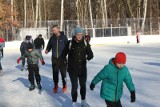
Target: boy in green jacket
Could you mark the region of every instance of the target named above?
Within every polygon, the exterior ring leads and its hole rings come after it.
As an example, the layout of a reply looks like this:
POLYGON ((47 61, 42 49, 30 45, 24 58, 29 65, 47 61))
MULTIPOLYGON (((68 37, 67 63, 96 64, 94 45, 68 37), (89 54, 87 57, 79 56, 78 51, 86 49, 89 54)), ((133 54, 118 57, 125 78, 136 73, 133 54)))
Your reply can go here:
POLYGON ((39 51, 33 49, 33 46, 30 42, 27 46, 27 51, 25 51, 25 54, 17 60, 17 63, 19 63, 21 59, 22 60, 23 58, 27 58, 28 68, 29 73, 28 78, 31 84, 29 90, 31 91, 35 89, 34 79, 34 75, 36 80, 36 81, 39 89, 43 88, 42 87, 40 83, 41 82, 41 78, 39 72, 39 68, 38 64, 39 60, 39 58, 43 66, 45 63, 42 56, 39 52, 39 51))
POLYGON ((102 80, 100 96, 101 96, 101 98, 105 99, 105 100, 107 107, 122 107, 120 99, 122 95, 123 91, 123 83, 124 81, 131 94, 131 102, 135 102, 136 97, 135 96, 135 89, 134 85, 132 81, 132 78, 127 67, 125 65, 126 61, 126 57, 125 53, 121 52, 118 52, 115 57, 115 58, 110 59, 109 64, 104 66, 104 68, 95 76, 90 85, 90 89, 93 90, 94 90, 96 84, 102 80))

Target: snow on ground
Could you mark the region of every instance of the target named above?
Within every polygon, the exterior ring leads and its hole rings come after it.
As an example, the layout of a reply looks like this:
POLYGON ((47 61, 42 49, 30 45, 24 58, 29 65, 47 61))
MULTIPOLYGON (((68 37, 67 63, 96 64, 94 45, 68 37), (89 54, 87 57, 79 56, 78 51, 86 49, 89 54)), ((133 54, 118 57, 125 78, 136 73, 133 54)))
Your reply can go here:
MULTIPOLYGON (((128 90, 124 84, 124 92, 123 96, 121 100, 123 107, 159 107, 160 103, 160 95, 159 91, 160 87, 159 80, 160 82, 159 74, 160 76, 160 43, 155 44, 147 44, 139 45, 135 44, 105 45, 93 45, 92 47, 94 54, 95 58, 88 63, 88 70, 87 93, 87 101, 91 107, 106 107, 104 100, 99 97, 101 83, 98 83, 94 91, 90 91, 89 86, 91 81, 96 74, 102 69, 104 65, 108 63, 109 59, 113 57, 119 51, 124 51, 127 55, 127 61, 126 65, 127 65, 130 71, 133 78, 133 82, 135 83, 136 91, 136 98, 137 98, 135 103, 130 103, 130 94, 128 90)), ((42 80, 43 91, 35 90, 30 92, 28 88, 29 88, 28 75, 28 71, 20 71, 21 65, 16 63, 17 58, 21 55, 18 49, 6 49, 4 53, 4 57, 2 60, 2 64, 4 71, 4 75, 0 77, 0 107, 71 107, 72 102, 71 101, 71 94, 70 96, 71 85, 70 80, 68 74, 67 77, 68 89, 66 93, 62 93, 61 88, 62 85, 60 77, 59 88, 59 92, 55 94, 52 92, 53 84, 52 78, 51 57, 51 52, 47 55, 43 53, 44 58, 46 63, 44 66, 40 65, 40 72, 42 80)), ((80 94, 78 100, 79 107, 80 107, 80 94)))

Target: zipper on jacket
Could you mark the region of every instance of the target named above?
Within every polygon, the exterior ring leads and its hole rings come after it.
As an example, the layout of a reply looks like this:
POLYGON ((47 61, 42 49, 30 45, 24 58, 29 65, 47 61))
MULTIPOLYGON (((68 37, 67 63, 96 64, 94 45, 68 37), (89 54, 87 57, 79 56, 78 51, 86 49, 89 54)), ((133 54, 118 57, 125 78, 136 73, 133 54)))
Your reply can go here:
POLYGON ((117 72, 117 84, 115 94, 115 103, 116 101, 117 92, 118 82, 118 75, 119 69, 117 72))
POLYGON ((57 56, 56 54, 58 60, 58 39, 57 37, 57 43, 56 52, 57 56))

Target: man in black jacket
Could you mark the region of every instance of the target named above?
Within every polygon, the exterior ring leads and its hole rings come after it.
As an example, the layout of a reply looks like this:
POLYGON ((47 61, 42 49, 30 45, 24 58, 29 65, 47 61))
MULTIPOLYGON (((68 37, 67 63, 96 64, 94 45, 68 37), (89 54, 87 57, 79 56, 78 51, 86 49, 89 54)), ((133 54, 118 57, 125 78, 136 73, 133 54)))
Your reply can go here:
POLYGON ((44 39, 43 39, 41 34, 37 35, 39 36, 34 40, 35 49, 39 50, 39 51, 42 55, 42 49, 44 49, 45 45, 44 39))
POLYGON ((60 32, 59 27, 56 25, 52 27, 53 35, 49 40, 45 53, 48 54, 48 53, 52 48, 52 62, 53 76, 54 86, 53 91, 56 93, 58 90, 58 80, 59 82, 58 77, 59 71, 60 69, 60 74, 61 72, 63 86, 62 90, 64 93, 67 89, 66 82, 66 61, 64 61, 64 63, 60 65, 59 62, 61 58, 62 57, 60 57, 63 50, 68 40, 66 36, 63 32, 60 32))
POLYGON ((91 60, 93 57, 93 53, 89 44, 84 38, 83 35, 83 29, 80 27, 76 27, 73 32, 73 36, 72 40, 69 41, 62 53, 61 60, 61 62, 62 64, 68 53, 68 70, 72 86, 71 93, 73 105, 73 107, 77 105, 76 103, 77 101, 78 92, 77 94, 78 83, 78 79, 79 81, 80 87, 81 101, 81 105, 85 107, 87 105, 86 98, 86 89, 87 73, 87 69, 86 64, 87 66, 87 60, 91 60))

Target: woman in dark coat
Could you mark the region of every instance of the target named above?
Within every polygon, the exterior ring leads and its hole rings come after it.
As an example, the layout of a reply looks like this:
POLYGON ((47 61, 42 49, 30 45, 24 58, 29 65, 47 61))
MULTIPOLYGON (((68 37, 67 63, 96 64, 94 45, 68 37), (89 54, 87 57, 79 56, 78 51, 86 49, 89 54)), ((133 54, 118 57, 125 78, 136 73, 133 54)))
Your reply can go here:
POLYGON ((61 62, 62 64, 68 53, 68 70, 72 86, 71 93, 73 105, 74 106, 76 105, 78 93, 77 94, 78 83, 78 79, 79 81, 80 87, 81 101, 81 105, 83 106, 87 105, 86 98, 86 88, 87 74, 87 70, 86 63, 87 65, 87 60, 91 60, 93 57, 93 53, 90 46, 86 40, 84 39, 83 34, 83 29, 80 27, 78 27, 74 29, 74 34, 72 40, 68 41, 68 42, 62 53, 62 58, 61 62))

